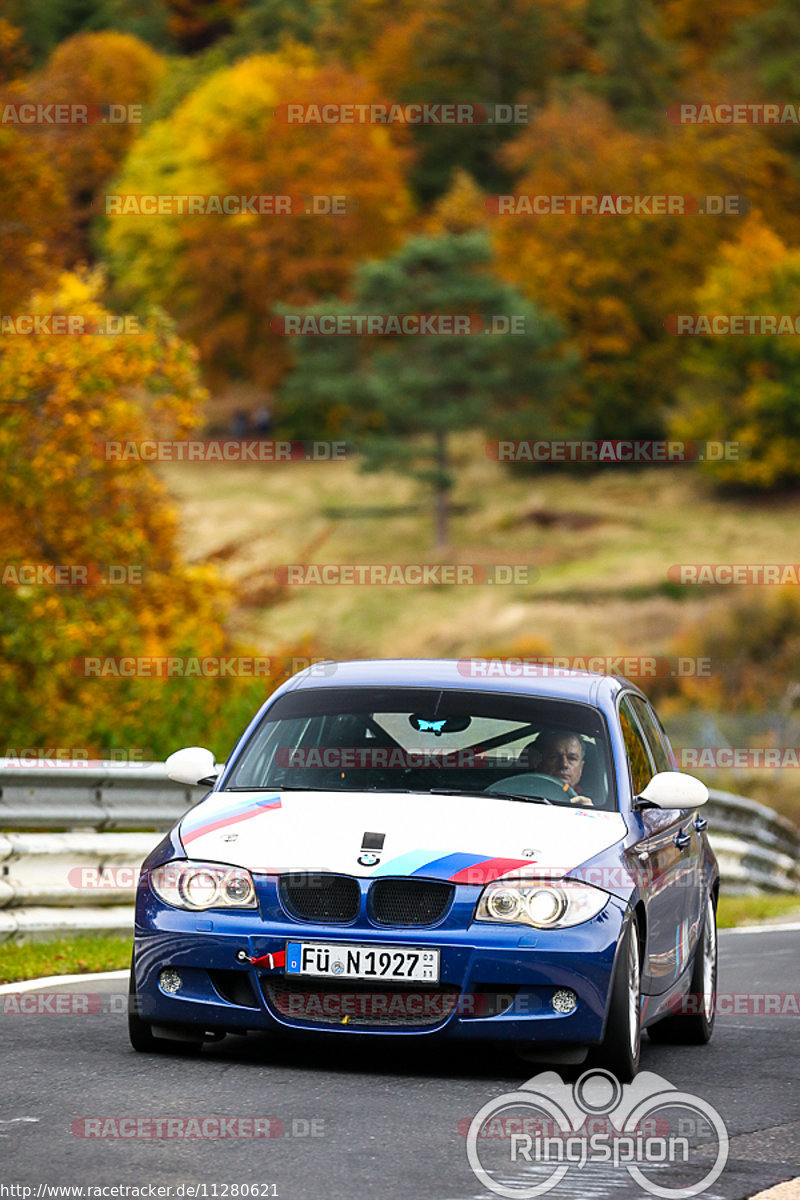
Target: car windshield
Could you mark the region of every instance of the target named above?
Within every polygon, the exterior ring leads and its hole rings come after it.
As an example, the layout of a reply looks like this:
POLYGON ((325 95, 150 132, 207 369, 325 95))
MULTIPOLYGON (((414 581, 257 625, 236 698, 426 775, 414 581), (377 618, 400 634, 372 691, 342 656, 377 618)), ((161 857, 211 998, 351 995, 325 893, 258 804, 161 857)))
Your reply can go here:
POLYGON ((336 688, 328 687, 287 693, 274 702, 235 759, 222 787, 227 790, 279 789, 476 794, 541 803, 616 809, 604 719, 598 710, 585 703, 475 691, 389 687, 336 688))

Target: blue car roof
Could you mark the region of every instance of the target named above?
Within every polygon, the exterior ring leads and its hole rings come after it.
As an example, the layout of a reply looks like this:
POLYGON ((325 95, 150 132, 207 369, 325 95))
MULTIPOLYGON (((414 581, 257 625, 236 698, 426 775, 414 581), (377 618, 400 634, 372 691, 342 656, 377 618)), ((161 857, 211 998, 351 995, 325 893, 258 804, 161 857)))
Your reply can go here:
POLYGON ((364 659, 315 664, 292 677, 275 694, 290 690, 335 687, 395 686, 475 690, 525 695, 583 702, 601 708, 612 706, 617 694, 624 689, 640 693, 640 689, 622 676, 548 668, 553 674, 540 675, 523 673, 532 666, 520 660, 520 674, 513 674, 515 660, 463 658, 459 659, 364 659))

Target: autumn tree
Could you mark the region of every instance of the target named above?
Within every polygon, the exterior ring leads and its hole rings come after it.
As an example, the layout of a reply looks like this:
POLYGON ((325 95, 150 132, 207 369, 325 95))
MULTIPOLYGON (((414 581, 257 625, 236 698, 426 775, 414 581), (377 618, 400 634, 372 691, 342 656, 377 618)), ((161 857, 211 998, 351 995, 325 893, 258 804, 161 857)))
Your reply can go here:
POLYGON ((670 80, 677 64, 674 49, 664 37, 659 10, 652 0, 588 0, 583 12, 584 29, 596 61, 595 72, 579 81, 582 86, 605 99, 619 117, 633 124, 647 123, 662 115, 658 110, 666 105, 670 80))
MULTIPOLYGON (((680 349, 664 330, 666 315, 685 311, 707 264, 724 241, 735 237, 742 216, 692 213, 688 201, 684 215, 610 214, 491 215, 500 272, 535 302, 544 303, 563 320, 582 353, 586 384, 573 396, 573 415, 584 437, 661 437, 680 376, 680 349)), ((761 207, 771 224, 796 236, 799 229, 791 200, 796 194, 791 165, 756 129, 669 127, 662 133, 621 128, 608 107, 595 98, 574 95, 568 103, 553 103, 505 150, 506 163, 518 173, 512 192, 521 194, 566 195, 687 196, 701 199, 706 195, 745 195, 750 205, 761 207)))
POLYGON ((5 0, 4 16, 22 31, 25 43, 29 47, 36 65, 40 65, 60 41, 82 31, 94 16, 99 0, 9 0, 5 0))
POLYGON ((168 22, 169 33, 184 52, 191 53, 203 50, 231 31, 234 19, 243 6, 245 0, 164 0, 169 13, 168 22))
MULTIPOLYGON (((358 64, 386 95, 399 102, 470 103, 487 107, 487 118, 468 125, 448 123, 426 123, 413 126, 413 138, 420 155, 412 179, 421 199, 429 201, 445 191, 455 168, 463 168, 482 186, 492 190, 508 185, 508 175, 496 158, 499 148, 519 130, 508 105, 541 103, 549 83, 559 72, 568 71, 585 62, 585 44, 580 34, 577 5, 541 0, 494 0, 467 9, 460 0, 416 0, 392 16, 358 64), (506 110, 495 110, 495 105, 504 105, 506 110)), ((350 10, 353 15, 370 6, 355 4, 350 10)))
POLYGON ((662 29, 665 37, 675 44, 680 56, 682 68, 692 72, 704 69, 726 48, 738 23, 751 17, 763 8, 763 0, 707 0, 701 6, 693 0, 663 0, 660 6, 662 29))
MULTIPOLYGON (((797 486, 800 481, 800 348, 793 324, 789 332, 773 334, 760 329, 736 336, 708 336, 688 338, 686 369, 688 377, 681 408, 674 422, 675 435, 694 440, 723 440, 737 444, 737 458, 704 461, 701 469, 718 483, 758 491, 797 486)), ((751 219, 735 242, 722 247, 691 307, 692 313, 789 315, 800 313, 800 251, 789 247, 758 219, 751 219)))
POLYGON ((235 18, 231 33, 225 40, 226 51, 240 56, 260 51, 273 52, 279 50, 288 42, 311 44, 315 42, 322 23, 329 9, 328 0, 251 0, 235 18))
POLYGON ((349 299, 332 302, 314 313, 341 314, 459 315, 469 319, 469 332, 366 336, 301 336, 295 339, 296 365, 281 390, 281 419, 300 434, 332 428, 354 436, 367 470, 394 469, 416 478, 433 490, 437 546, 446 546, 448 497, 454 482, 449 451, 449 435, 458 430, 487 426, 514 397, 524 397, 531 423, 544 418, 572 363, 564 357, 559 322, 491 274, 491 251, 484 233, 425 236, 410 239, 397 253, 381 261, 364 262, 357 270, 349 299))
POLYGON ((81 104, 88 106, 88 122, 25 128, 26 137, 58 169, 67 190, 72 211, 71 261, 89 257, 88 231, 94 197, 120 166, 146 115, 147 104, 152 100, 166 69, 165 61, 148 46, 128 34, 107 32, 80 34, 58 45, 43 69, 8 91, 8 100, 16 102, 81 104), (132 121, 102 120, 107 106, 140 106, 132 121))
MULTIPOLYGON (((178 519, 154 467, 138 457, 122 458, 113 447, 139 444, 142 439, 184 437, 195 428, 203 396, 194 350, 177 337, 168 319, 154 314, 136 331, 113 336, 4 333, 0 372, 0 540, 4 549, 0 593, 0 696, 4 746, 140 747, 159 756, 182 744, 214 736, 221 753, 233 731, 229 723, 241 722, 268 690, 270 680, 88 676, 84 659, 236 654, 224 628, 229 599, 214 571, 203 565, 187 566, 178 549, 178 519), (25 580, 19 568, 82 567, 87 574, 56 586, 44 575, 25 580), (102 581, 111 567, 126 573, 117 585, 102 581)), ((54 291, 35 296, 28 308, 40 314, 70 314, 101 323, 108 315, 98 300, 99 277, 65 274, 54 291)))
POLYGON ((177 317, 183 330, 197 343, 213 381, 242 375, 272 386, 285 370, 285 344, 269 332, 275 303, 304 304, 342 289, 358 257, 383 254, 397 244, 412 211, 404 176, 406 153, 386 126, 291 124, 273 113, 289 101, 318 105, 333 98, 365 103, 377 98, 373 89, 337 68, 317 68, 305 50, 286 56, 255 56, 210 77, 167 118, 149 127, 134 147, 113 191, 124 194, 197 194, 307 197, 291 215, 247 212, 237 215, 109 215, 104 241, 118 289, 129 305, 158 301, 177 317), (313 215, 311 196, 341 196, 340 212, 313 215))
POLYGON ((44 146, 34 138, 9 124, 0 127, 0 177, 4 181, 0 193, 0 312, 11 313, 24 303, 32 289, 42 286, 55 277, 66 261, 70 229, 70 214, 62 178, 49 159, 44 146))
MULTIPOLYGON (((758 5, 756 9, 733 26, 729 46, 716 60, 716 65, 728 89, 727 93, 741 100, 756 102, 776 102, 782 106, 796 104, 794 97, 797 75, 800 65, 800 38, 797 8, 788 0, 778 0, 769 6, 758 5)), ((796 122, 764 125, 764 133, 772 143, 792 156, 795 173, 800 166, 800 128, 796 122)), ((795 194, 795 210, 800 205, 795 194)))
POLYGON ((25 73, 30 65, 30 53, 20 29, 5 18, 0 17, 0 85, 25 73))

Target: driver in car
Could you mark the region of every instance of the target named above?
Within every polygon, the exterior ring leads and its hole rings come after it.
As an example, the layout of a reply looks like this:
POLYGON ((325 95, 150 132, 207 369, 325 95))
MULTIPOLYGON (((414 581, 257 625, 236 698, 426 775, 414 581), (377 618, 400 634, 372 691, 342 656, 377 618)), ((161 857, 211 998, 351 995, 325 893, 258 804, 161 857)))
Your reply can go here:
POLYGON ((585 752, 583 744, 577 734, 552 730, 544 730, 535 741, 527 746, 520 756, 525 765, 531 765, 531 769, 550 776, 573 789, 577 794, 571 798, 571 803, 586 806, 594 806, 593 800, 581 792, 580 783, 585 763, 585 752))

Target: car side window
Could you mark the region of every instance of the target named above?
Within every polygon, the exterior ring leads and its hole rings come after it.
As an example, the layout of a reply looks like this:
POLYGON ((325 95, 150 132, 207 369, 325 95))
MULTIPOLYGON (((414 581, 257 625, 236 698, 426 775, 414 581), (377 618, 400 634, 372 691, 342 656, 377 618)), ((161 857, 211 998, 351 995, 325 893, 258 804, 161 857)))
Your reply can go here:
POLYGON ((628 697, 624 697, 620 704, 619 714, 630 770, 634 796, 641 794, 654 773, 646 744, 638 725, 628 697))
POLYGON ((673 766, 663 733, 651 708, 642 698, 633 696, 631 700, 631 705, 639 719, 639 723, 644 733, 657 771, 671 771, 673 766))

